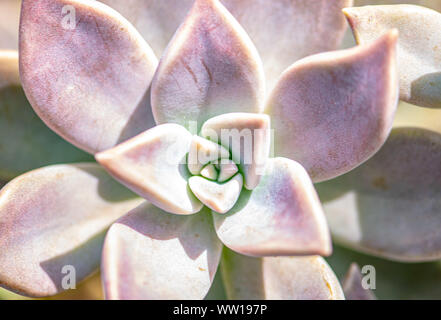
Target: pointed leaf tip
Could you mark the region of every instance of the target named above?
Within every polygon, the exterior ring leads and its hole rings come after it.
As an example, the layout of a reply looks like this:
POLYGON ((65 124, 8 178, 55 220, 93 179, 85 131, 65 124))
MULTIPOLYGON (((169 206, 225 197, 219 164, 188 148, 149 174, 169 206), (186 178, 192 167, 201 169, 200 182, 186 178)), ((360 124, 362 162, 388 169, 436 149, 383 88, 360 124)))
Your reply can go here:
POLYGON ((97 154, 95 159, 119 181, 129 188, 165 211, 177 214, 192 214, 201 210, 202 206, 201 202, 189 190, 187 179, 191 176, 187 169, 186 159, 193 136, 182 126, 175 124, 163 124, 150 129, 115 147, 97 154))
POLYGON ((372 156, 382 145, 390 132, 398 100, 398 83, 395 58, 397 35, 397 30, 392 30, 372 43, 350 49, 314 55, 299 61, 285 71, 269 98, 266 111, 271 116, 275 137, 275 154, 293 159, 301 163, 307 170, 314 182, 330 179, 351 170, 372 156))
POLYGON ((256 49, 246 33, 239 24, 220 2, 216 1, 196 1, 187 17, 175 35, 161 59, 158 70, 153 81, 152 90, 152 99, 153 113, 157 123, 166 123, 171 122, 180 124, 188 128, 193 120, 199 129, 206 120, 220 114, 232 112, 259 112, 263 111, 264 87, 264 75, 260 59, 256 49))
POLYGON ((326 300, 344 300, 344 295, 342 289, 336 276, 324 259, 318 256, 296 257, 275 257, 253 258, 241 255, 225 248, 222 255, 221 269, 228 299, 247 300, 326 300))
POLYGON ((216 231, 222 242, 231 249, 245 255, 258 256, 313 255, 311 254, 330 255, 332 248, 329 232, 324 214, 313 186, 305 170, 297 163, 291 160, 283 158, 276 158, 269 160, 261 182, 252 192, 244 191, 236 204, 227 215, 214 215, 216 231))

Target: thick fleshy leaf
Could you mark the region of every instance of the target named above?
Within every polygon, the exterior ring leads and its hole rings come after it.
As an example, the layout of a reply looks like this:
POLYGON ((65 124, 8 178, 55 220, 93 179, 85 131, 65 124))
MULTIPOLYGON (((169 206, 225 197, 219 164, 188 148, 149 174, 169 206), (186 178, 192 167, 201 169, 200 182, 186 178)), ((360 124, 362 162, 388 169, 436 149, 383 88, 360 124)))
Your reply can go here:
POLYGON ((369 44, 350 49, 320 54, 303 59, 291 66, 279 80, 268 101, 266 112, 271 115, 275 138, 275 154, 296 160, 302 164, 315 182, 330 179, 351 170, 369 158, 382 146, 390 131, 398 99, 398 85, 395 56, 397 37, 397 30, 392 30, 374 42, 369 44))
POLYGON ((254 256, 311 255, 315 254, 326 255, 331 254, 331 241, 325 218, 318 197, 306 172, 297 162, 284 158, 269 159, 266 170, 261 182, 252 192, 244 191, 233 209, 226 215, 214 215, 215 226, 218 236, 227 247, 242 254, 254 256))
POLYGON ((0 50, 0 90, 10 86, 20 86, 20 81, 18 69, 18 52, 13 50, 0 50))
POLYGON ((0 161, 0 179, 11 179, 18 175, 33 169, 51 164, 60 163, 88 161, 93 161, 93 157, 72 146, 50 130, 38 117, 31 108, 19 83, 18 60, 18 52, 14 51, 0 51, 0 148, 1 152, 0 161))
POLYGON ((418 5, 430 8, 436 10, 441 11, 441 2, 437 0, 354 0, 354 6, 358 6, 377 5, 386 5, 411 4, 418 5))
POLYGON ((214 164, 208 164, 202 169, 200 173, 202 177, 204 177, 210 180, 217 180, 218 174, 217 170, 214 164))
POLYGON ((343 289, 345 296, 346 300, 375 300, 376 298, 372 291, 368 288, 363 288, 363 276, 357 263, 352 263, 350 266, 348 271, 345 276, 343 283, 343 289))
POLYGON ((20 10, 21 0, 1 0, 0 3, 0 49, 17 49, 18 45, 18 34, 19 24, 20 10))
POLYGON ((202 205, 194 196, 189 189, 187 180, 191 176, 186 167, 186 157, 190 147, 192 136, 184 127, 174 124, 165 124, 154 127, 111 149, 96 154, 96 160, 119 181, 138 194, 151 202, 165 211, 177 214, 192 214, 201 210, 202 205))
POLYGON ((439 32, 441 28, 441 13, 424 7, 408 5, 387 5, 385 6, 370 6, 345 9, 345 13, 353 30, 357 42, 362 44, 368 43, 392 28, 398 28, 400 35, 398 43, 397 58, 399 67, 400 91, 400 98, 414 104, 426 107, 441 108, 441 36, 439 32))
POLYGON ((366 281, 370 286, 375 285, 374 293, 378 299, 393 299, 397 300, 422 299, 441 299, 441 263, 438 261, 422 263, 402 263, 390 261, 359 253, 335 245, 333 255, 326 259, 340 280, 343 280, 346 273, 349 267, 354 261, 362 268, 367 265, 368 267, 363 276, 368 276, 366 281))
POLYGON ((441 133, 415 128, 398 128, 393 130, 387 142, 379 152, 362 166, 347 174, 331 181, 316 185, 335 241, 371 254, 401 261, 422 261, 441 259, 441 236, 439 230, 441 223, 441 201, 440 197, 441 189, 441 133))
POLYGON ((208 180, 202 177, 194 176, 189 179, 189 187, 197 198, 208 207, 218 213, 222 214, 228 212, 236 203, 240 195, 243 185, 243 178, 241 174, 238 174, 227 182, 223 183, 208 180))
POLYGON ((262 300, 263 299, 274 300, 337 300, 344 299, 343 292, 335 275, 324 259, 318 256, 296 257, 276 257, 254 258, 243 256, 225 248, 222 257, 221 268, 228 299, 262 300))
POLYGON ((201 135, 221 144, 231 151, 232 160, 239 165, 245 181, 244 185, 248 190, 252 190, 258 185, 270 153, 271 134, 270 129, 270 119, 266 114, 238 113, 230 113, 217 116, 206 121, 202 127, 201 131, 201 135))
POLYGON ((347 27, 341 10, 352 5, 352 0, 313 0, 279 0, 275 1, 257 0, 222 0, 225 5, 239 21, 255 44, 262 58, 268 85, 271 90, 282 72, 289 66, 297 60, 310 55, 325 51, 333 50, 338 48, 347 27))
POLYGON ((154 117, 157 123, 164 123, 171 122, 180 124, 188 128, 193 127, 200 128, 205 121, 212 117, 229 112, 259 112, 263 111, 264 87, 264 78, 263 69, 257 51, 246 33, 238 23, 218 0, 196 0, 187 18, 178 30, 163 56, 152 84, 152 104, 154 117))
POLYGON ((149 89, 157 64, 157 60, 151 49, 134 27, 114 10, 96 1, 64 0, 23 0, 20 29, 20 71, 24 89, 28 98, 36 112, 50 128, 75 145, 91 153, 107 149, 151 127, 154 123, 149 105, 149 89), (74 11, 75 19, 71 18, 74 11))
POLYGON ((217 269, 222 249, 222 245, 216 237, 212 226, 209 212, 206 208, 198 214, 190 216, 184 216, 169 214, 150 204, 146 203, 141 205, 112 225, 106 237, 103 255, 102 271, 105 292, 107 299, 202 299, 207 294, 217 269))
POLYGON ((194 135, 191 142, 190 149, 188 155, 188 168, 190 172, 194 175, 198 175, 206 163, 212 162, 220 158, 224 158, 228 159, 230 156, 230 152, 224 147, 217 143, 208 140, 198 136, 194 135))
POLYGON ((98 268, 105 231, 111 223, 143 201, 117 183, 95 163, 51 166, 29 172, 13 180, 0 191, 0 285, 19 293, 31 296, 44 296, 53 295, 63 290, 62 282, 66 274, 63 266, 74 266, 76 281, 79 282, 98 268))

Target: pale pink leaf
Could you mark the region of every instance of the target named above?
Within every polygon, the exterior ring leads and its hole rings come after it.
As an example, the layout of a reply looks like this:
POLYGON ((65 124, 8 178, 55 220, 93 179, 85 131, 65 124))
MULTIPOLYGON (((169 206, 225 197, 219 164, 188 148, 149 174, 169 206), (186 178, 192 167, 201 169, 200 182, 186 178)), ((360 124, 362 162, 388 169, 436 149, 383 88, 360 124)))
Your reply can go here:
POLYGON ((102 272, 105 294, 107 299, 146 299, 150 300, 161 299, 202 299, 207 293, 215 275, 220 257, 222 246, 215 235, 211 222, 211 217, 206 209, 195 215, 185 216, 170 214, 146 202, 135 209, 112 226, 107 234, 103 254, 102 272))
POLYGON ((149 128, 154 124, 149 103, 149 89, 157 64, 157 60, 150 47, 132 25, 114 10, 96 1, 64 0, 23 0, 20 28, 20 71, 23 87, 32 106, 43 121, 52 129, 74 145, 91 153, 107 149, 149 128))

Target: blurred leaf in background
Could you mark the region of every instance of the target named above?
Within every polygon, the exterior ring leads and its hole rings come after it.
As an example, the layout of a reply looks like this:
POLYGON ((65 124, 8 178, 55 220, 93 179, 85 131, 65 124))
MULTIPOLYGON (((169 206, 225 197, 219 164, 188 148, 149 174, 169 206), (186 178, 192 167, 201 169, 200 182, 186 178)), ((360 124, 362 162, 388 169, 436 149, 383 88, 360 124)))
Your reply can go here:
POLYGON ((394 262, 358 253, 354 251, 338 246, 334 246, 334 251, 332 256, 326 259, 333 269, 340 281, 342 281, 351 263, 356 262, 361 267, 368 265, 375 267, 376 283, 376 289, 372 291, 380 299, 441 299, 441 262, 437 261, 433 262, 419 263, 404 263, 394 262))

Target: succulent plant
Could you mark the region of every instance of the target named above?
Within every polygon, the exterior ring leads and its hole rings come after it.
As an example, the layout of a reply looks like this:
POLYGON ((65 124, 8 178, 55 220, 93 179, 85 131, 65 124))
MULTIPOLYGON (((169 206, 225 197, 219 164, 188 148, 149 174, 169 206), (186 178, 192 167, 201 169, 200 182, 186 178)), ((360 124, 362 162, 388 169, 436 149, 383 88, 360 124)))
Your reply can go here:
MULTIPOLYGON (((14 109, 13 121, 3 120, 5 130, 22 128, 36 134, 17 136, 10 156, 0 160, 0 178, 8 180, 32 168, 48 165, 13 178, 0 192, 0 286, 27 296, 50 296, 63 291, 63 266, 73 265, 78 282, 89 277, 101 265, 101 276, 107 299, 203 299, 208 293, 220 263, 222 278, 216 277, 230 299, 341 299, 345 296, 336 276, 322 257, 332 254, 327 219, 335 242, 369 254, 400 261, 427 261, 439 259, 437 219, 441 158, 439 132, 418 128, 390 128, 410 121, 403 114, 419 108, 401 105, 395 118, 398 98, 424 107, 439 108, 441 103, 439 70, 441 66, 438 34, 440 14, 424 7, 399 5, 350 8, 352 1, 166 0, 104 0, 22 0, 19 48, 20 73, 17 52, 0 50, 0 110, 2 114, 18 105, 25 111, 26 119, 14 109), (346 30, 345 14, 360 45, 335 52, 346 30), (98 163, 77 163, 92 158, 66 143, 44 127, 28 105, 19 86, 20 80, 32 108, 45 124, 68 142, 94 156, 98 163), (22 145, 37 153, 15 161, 22 145), (67 12, 75 14, 67 27, 61 22, 67 12)), ((374 299, 377 294, 361 287, 362 275, 358 265, 352 264, 342 285, 347 299, 374 299)), ((353 261, 368 264, 365 259, 338 247, 329 260, 340 277, 353 261)), ((373 264, 386 273, 401 264, 376 260, 373 264)), ((19 2, 7 0, 3 5, 13 7, 19 2)), ((215 298, 215 287, 207 297, 215 298)))

